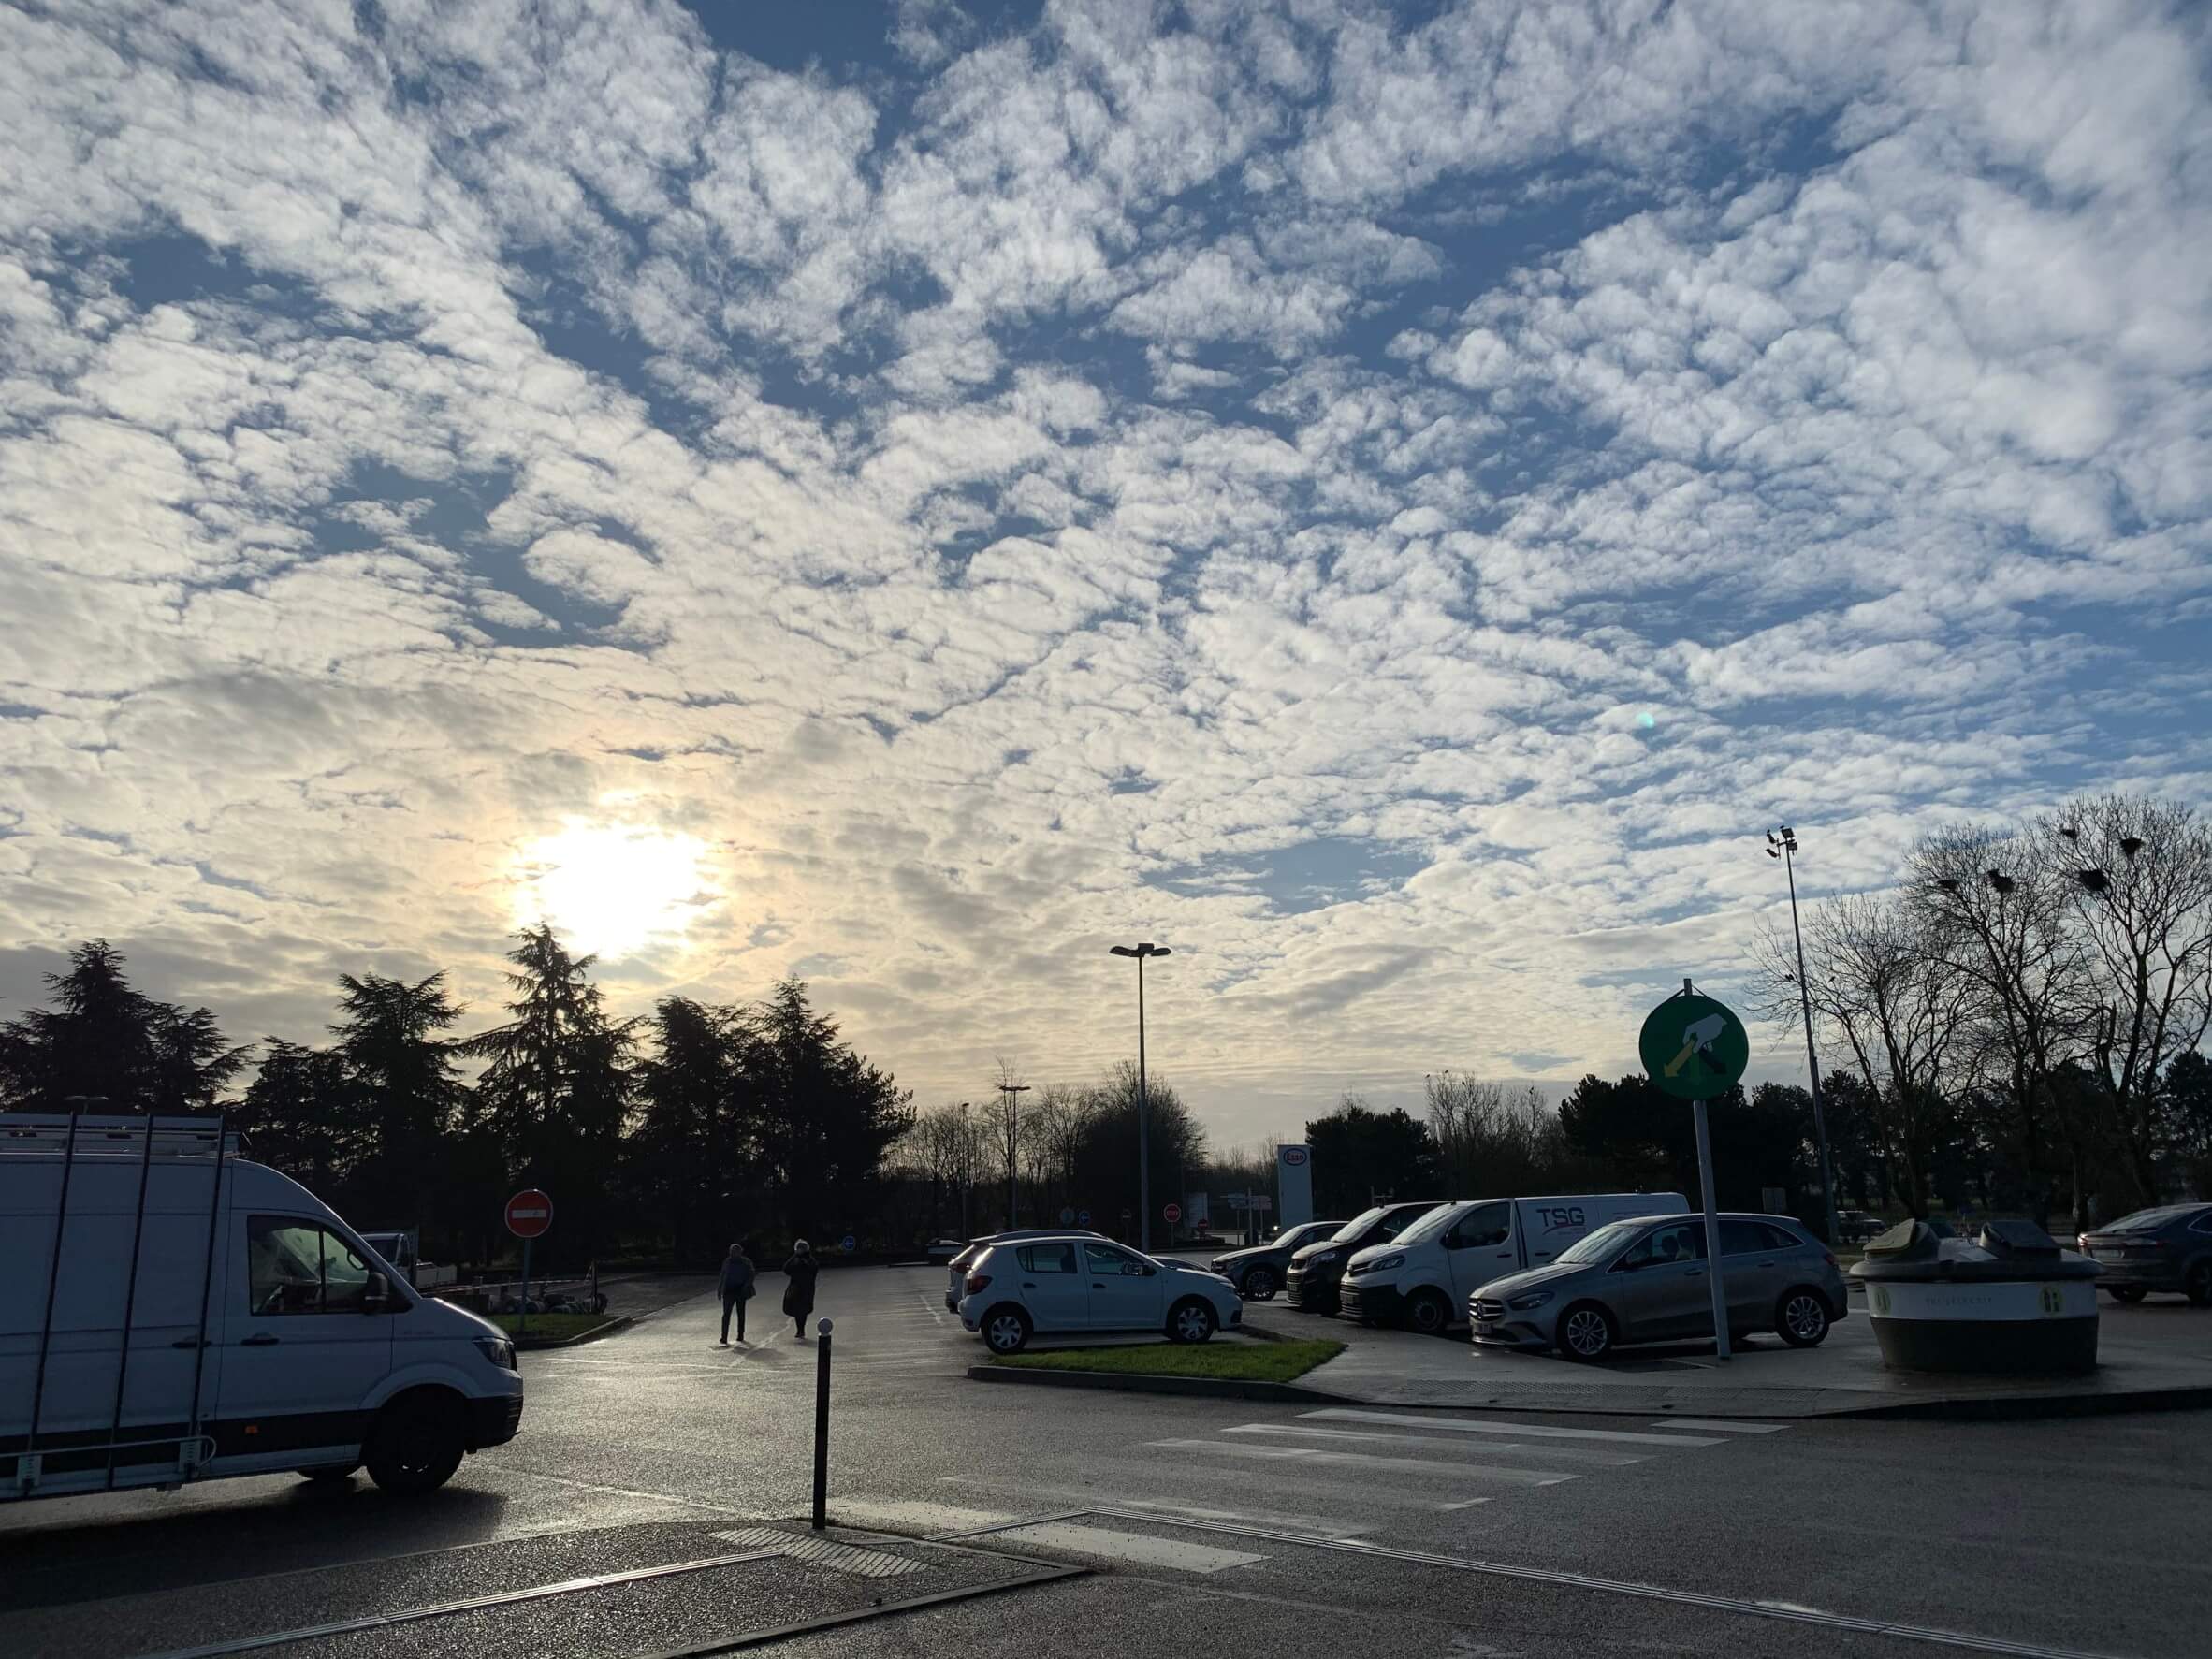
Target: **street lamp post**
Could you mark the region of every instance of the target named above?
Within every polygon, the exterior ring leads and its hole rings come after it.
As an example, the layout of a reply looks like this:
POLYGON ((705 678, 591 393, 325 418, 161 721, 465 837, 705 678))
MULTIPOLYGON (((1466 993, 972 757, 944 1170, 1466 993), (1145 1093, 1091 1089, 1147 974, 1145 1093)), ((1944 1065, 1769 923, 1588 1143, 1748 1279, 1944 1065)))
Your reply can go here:
POLYGON ((1018 1203, 1016 1185, 1016 1173, 1018 1166, 1018 1094, 1028 1091, 1031 1085, 1001 1082, 997 1086, 1006 1098, 1008 1117, 1007 1139, 1009 1205, 1007 1229, 1011 1230, 1018 1226, 1018 1203))
POLYGON ((1810 997, 1794 880, 1794 854, 1797 848, 1793 828, 1785 824, 1767 834, 1767 853, 1784 862, 1787 874, 1807 1055, 1812 1102, 1820 1159, 1827 1241, 1832 1250, 1840 1244, 1834 1190, 1834 1178, 1811 1017, 1810 997))
POLYGON ((1140 1059, 1138 1099, 1138 1121, 1140 1165, 1139 1250, 1149 1253, 1149 1225, 1148 1104, 1147 1092, 1143 989, 1143 967, 1146 957, 1163 957, 1171 953, 1170 948, 1146 941, 1130 947, 1117 945, 1110 948, 1113 954, 1136 959, 1137 967, 1140 1059))

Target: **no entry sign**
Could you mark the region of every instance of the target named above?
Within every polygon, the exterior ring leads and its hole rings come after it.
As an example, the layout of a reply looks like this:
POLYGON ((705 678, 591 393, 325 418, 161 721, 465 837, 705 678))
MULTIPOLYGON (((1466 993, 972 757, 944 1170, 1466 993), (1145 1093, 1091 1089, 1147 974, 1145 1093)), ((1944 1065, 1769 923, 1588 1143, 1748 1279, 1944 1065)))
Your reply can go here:
POLYGON ((553 1211, 552 1201, 544 1191, 532 1188, 518 1192, 508 1201, 505 1209, 505 1222, 512 1234, 526 1241, 542 1235, 549 1229, 553 1211))
POLYGON ((1171 1225, 1181 1220, 1183 1212, 1179 1204, 1171 1202, 1164 1206, 1162 1213, 1164 1220, 1171 1225))

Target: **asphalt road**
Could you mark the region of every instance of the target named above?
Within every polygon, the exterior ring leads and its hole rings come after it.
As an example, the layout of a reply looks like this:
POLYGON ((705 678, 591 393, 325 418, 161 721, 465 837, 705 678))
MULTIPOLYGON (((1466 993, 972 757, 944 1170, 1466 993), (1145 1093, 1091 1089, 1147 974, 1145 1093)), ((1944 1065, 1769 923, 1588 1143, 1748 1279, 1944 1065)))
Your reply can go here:
POLYGON ((815 1345, 772 1316, 779 1285, 764 1281, 744 1348, 716 1346, 717 1304, 703 1297, 662 1309, 608 1341, 525 1357, 530 1403, 518 1439, 468 1462, 448 1490, 423 1503, 393 1502, 360 1478, 335 1492, 286 1477, 0 1508, 0 1654, 101 1657, 173 1652, 613 1576, 619 1581, 284 1643, 276 1651, 321 1655, 652 1653, 749 1631, 1029 1578, 1045 1562, 1094 1572, 777 1643, 801 1654, 1088 1653, 1133 1648, 1328 1654, 1928 1652, 1929 1631, 1952 1633, 1952 1651, 2160 1655, 2212 1652, 2202 1617, 2203 1562, 2212 1558, 2212 1413, 2002 1425, 1849 1422, 1706 1426, 1607 1418, 1327 1410, 981 1385, 961 1375, 978 1350, 941 1306, 942 1269, 827 1273, 819 1312, 836 1319, 831 1509, 853 1555, 800 1561, 752 1524, 803 1514, 808 1498, 815 1345), (957 1547, 890 1543, 880 1535, 962 1539, 957 1547))

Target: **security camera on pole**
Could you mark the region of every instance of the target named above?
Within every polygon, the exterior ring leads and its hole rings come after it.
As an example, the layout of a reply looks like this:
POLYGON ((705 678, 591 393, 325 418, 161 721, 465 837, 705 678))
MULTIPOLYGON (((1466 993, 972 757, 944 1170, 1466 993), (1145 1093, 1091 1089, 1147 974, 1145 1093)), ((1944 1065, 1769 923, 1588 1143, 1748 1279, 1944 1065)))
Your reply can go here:
POLYGON ((1693 1102, 1695 1139, 1703 1202, 1708 1267, 1717 1352, 1724 1361, 1731 1357, 1707 1101, 1738 1084, 1749 1062, 1749 1038, 1738 1015, 1718 1001, 1695 993, 1686 977, 1681 991, 1654 1009, 1644 1023, 1638 1044, 1647 1077, 1666 1094, 1693 1102))

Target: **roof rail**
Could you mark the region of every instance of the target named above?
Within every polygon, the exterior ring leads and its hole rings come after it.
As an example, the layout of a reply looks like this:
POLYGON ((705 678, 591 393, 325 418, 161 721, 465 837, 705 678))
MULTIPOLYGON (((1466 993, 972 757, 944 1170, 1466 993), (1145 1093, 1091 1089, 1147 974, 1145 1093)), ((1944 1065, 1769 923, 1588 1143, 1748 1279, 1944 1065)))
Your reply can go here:
POLYGON ((216 1157, 219 1134, 226 1157, 240 1156, 240 1140, 236 1130, 224 1132, 221 1117, 191 1115, 79 1115, 50 1113, 0 1113, 0 1159, 64 1156, 74 1137, 74 1157, 123 1157, 164 1160, 216 1157))

